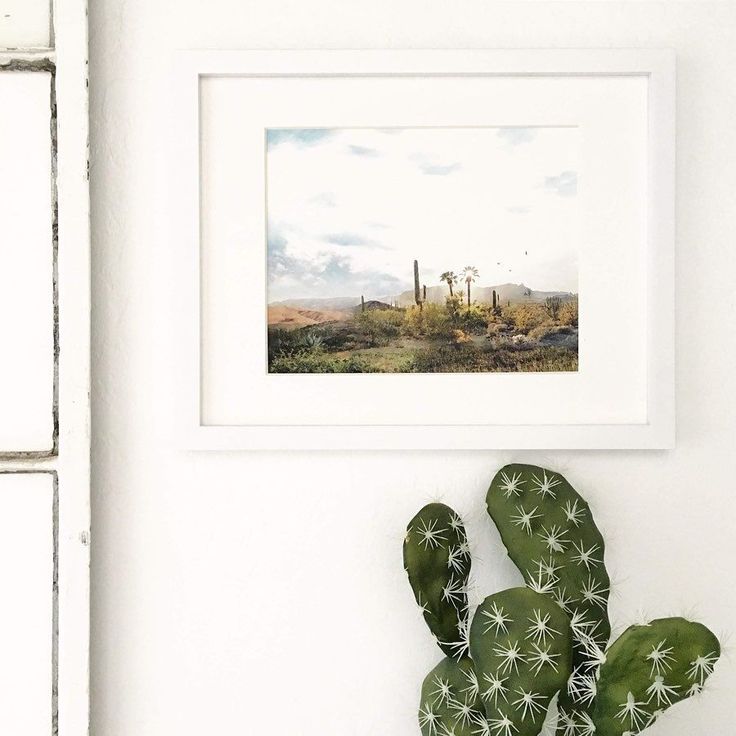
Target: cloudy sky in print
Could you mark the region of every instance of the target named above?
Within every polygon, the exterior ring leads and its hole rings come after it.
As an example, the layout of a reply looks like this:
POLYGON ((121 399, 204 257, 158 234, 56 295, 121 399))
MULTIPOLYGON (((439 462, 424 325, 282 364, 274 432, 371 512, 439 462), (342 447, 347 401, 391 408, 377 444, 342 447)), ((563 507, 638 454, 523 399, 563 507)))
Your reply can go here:
POLYGON ((419 260, 423 283, 438 285, 440 272, 474 264, 480 271, 479 285, 488 286, 510 282, 522 283, 536 290, 578 291, 578 243, 577 180, 579 132, 574 128, 516 128, 298 129, 267 130, 267 188, 269 300, 365 295, 367 299, 394 295, 413 286, 413 259, 419 260))

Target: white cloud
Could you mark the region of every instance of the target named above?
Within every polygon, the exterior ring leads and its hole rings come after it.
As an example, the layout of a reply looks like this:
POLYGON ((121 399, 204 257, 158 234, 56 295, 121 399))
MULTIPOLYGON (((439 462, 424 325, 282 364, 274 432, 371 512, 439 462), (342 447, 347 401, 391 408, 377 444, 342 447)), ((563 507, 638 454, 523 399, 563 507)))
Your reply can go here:
POLYGON ((309 134, 290 131, 288 135, 270 134, 268 161, 269 241, 281 269, 271 268, 270 298, 353 295, 358 282, 367 297, 387 296, 386 287, 392 285, 398 291, 411 285, 413 260, 418 258, 424 283, 437 284, 440 272, 470 263, 479 267, 481 285, 521 281, 533 288, 577 291, 577 201, 571 180, 577 168, 578 136, 576 128, 439 128, 394 130, 348 129, 309 134), (511 146, 508 132, 513 130, 522 140, 511 146))
POLYGON ((556 193, 561 196, 575 196, 577 193, 577 173, 574 171, 562 171, 559 175, 545 177, 544 185, 547 189, 556 193))
POLYGON ((515 146, 527 143, 529 143, 534 140, 537 129, 526 127, 503 127, 497 129, 497 135, 505 141, 511 146, 515 146))

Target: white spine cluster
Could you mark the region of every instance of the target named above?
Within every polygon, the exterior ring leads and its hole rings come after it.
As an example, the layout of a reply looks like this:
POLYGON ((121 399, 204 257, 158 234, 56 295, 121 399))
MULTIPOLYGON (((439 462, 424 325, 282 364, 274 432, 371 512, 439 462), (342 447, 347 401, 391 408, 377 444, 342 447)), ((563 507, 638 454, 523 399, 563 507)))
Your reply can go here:
POLYGON ((522 480, 521 473, 509 475, 502 471, 501 476, 500 490, 501 489, 507 499, 513 496, 519 496, 522 491, 521 487, 526 481, 522 480))

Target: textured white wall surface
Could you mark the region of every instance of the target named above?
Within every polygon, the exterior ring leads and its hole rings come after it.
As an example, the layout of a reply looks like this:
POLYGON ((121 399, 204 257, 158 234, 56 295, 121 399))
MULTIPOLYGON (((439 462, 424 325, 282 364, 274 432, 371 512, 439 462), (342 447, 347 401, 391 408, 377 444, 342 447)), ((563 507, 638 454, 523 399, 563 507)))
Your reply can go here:
MULTIPOLYGON (((611 611, 619 628, 643 615, 695 614, 727 640, 736 622, 736 551, 733 456, 736 409, 736 347, 733 327, 736 271, 736 99, 732 80, 736 59, 736 5, 731 3, 517 2, 397 0, 187 0, 97 0, 91 7, 93 159, 92 163, 94 335, 93 394, 93 593, 92 732, 97 736, 187 736, 267 733, 276 736, 415 736, 419 680, 440 657, 420 620, 402 570, 400 549, 405 523, 424 501, 440 497, 471 515, 470 533, 479 551, 479 585, 488 592, 520 582, 482 512, 483 493, 496 467, 512 458, 540 461, 560 470, 591 500, 609 540, 607 559, 616 582, 611 611), (459 453, 187 453, 172 440, 175 377, 172 263, 183 254, 167 238, 167 217, 174 210, 166 161, 172 52, 176 48, 335 48, 664 47, 678 50, 677 353, 678 445, 672 452, 459 453)), ((731 733, 736 715, 736 672, 727 652, 704 698, 677 707, 648 733, 657 736, 731 733)))

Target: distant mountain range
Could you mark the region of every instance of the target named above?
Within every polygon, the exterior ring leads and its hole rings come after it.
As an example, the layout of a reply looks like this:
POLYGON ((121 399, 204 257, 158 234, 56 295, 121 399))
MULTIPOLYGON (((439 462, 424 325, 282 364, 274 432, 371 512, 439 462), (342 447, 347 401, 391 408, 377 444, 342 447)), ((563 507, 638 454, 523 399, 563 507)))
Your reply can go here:
MULTIPOLYGON (((494 286, 478 286, 471 283, 471 301, 481 303, 492 303, 492 294, 494 289, 502 304, 513 303, 541 303, 547 298, 556 296, 565 301, 574 299, 575 293, 560 291, 540 291, 532 289, 523 284, 508 283, 494 286)), ((271 303, 271 306, 283 306, 301 309, 328 310, 351 310, 360 304, 360 295, 348 297, 290 299, 271 303)), ((408 307, 415 303, 413 290, 408 290, 396 295, 382 296, 378 301, 401 307, 408 307)), ((444 304, 450 289, 445 285, 427 287, 425 300, 429 303, 444 304)), ((454 288, 454 294, 465 296, 467 291, 459 286, 454 288)))
POLYGON ((360 294, 356 297, 309 298, 283 300, 269 303, 269 306, 282 306, 303 309, 328 310, 350 310, 354 307, 360 304, 360 294))
POLYGON ((280 304, 270 304, 267 311, 269 326, 285 329, 293 329, 310 326, 327 322, 338 322, 351 319, 354 313, 354 307, 347 310, 337 310, 328 308, 320 309, 291 306, 280 304))
MULTIPOLYGON (((550 297, 557 296, 564 300, 573 299, 574 293, 558 291, 536 291, 523 284, 504 283, 504 284, 484 287, 471 284, 471 301, 481 303, 492 303, 492 294, 494 289, 503 304, 528 302, 539 303, 550 297)), ((431 303, 444 304, 446 299, 449 295, 449 288, 445 285, 426 287, 426 302, 431 303)), ((410 306, 415 303, 413 290, 407 290, 394 297, 388 297, 381 301, 388 301, 402 307, 410 306)), ((462 295, 465 299, 467 292, 467 286, 458 284, 453 290, 456 295, 462 295)))

